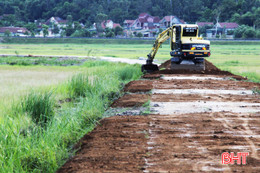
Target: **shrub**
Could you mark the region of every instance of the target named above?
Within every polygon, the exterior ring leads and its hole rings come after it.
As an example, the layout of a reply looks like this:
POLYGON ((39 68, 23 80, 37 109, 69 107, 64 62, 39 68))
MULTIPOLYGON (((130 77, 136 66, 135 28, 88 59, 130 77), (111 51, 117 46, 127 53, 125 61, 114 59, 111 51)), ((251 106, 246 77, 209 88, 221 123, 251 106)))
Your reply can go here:
POLYGON ((255 30, 252 28, 247 28, 243 34, 243 38, 255 38, 256 34, 255 30))
POLYGON ((108 38, 115 37, 115 36, 114 32, 110 31, 106 33, 106 37, 108 38))
POLYGON ((95 94, 97 93, 99 88, 95 85, 99 84, 99 80, 101 79, 95 76, 90 76, 86 74, 76 74, 78 75, 74 75, 69 81, 68 84, 68 88, 69 94, 71 98, 81 97, 85 97, 89 94, 95 94))
POLYGON ((257 33, 256 32, 254 29, 254 28, 244 25, 242 25, 238 27, 234 32, 234 37, 237 38, 255 38, 257 33))
POLYGON ((118 72, 119 74, 119 76, 120 80, 125 81, 133 80, 138 78, 141 74, 141 69, 140 71, 136 71, 136 69, 131 67, 127 67, 122 69, 118 72))
POLYGON ((228 30, 227 33, 227 35, 233 35, 234 34, 234 30, 228 30))
POLYGON ((87 77, 86 76, 82 74, 78 74, 78 75, 73 76, 68 83, 68 89, 70 96, 71 97, 75 97, 73 98, 77 97, 82 96, 84 97, 85 96, 85 92, 88 81, 87 77))
POLYGON ((236 30, 235 28, 234 34, 234 37, 237 38, 242 38, 243 34, 248 27, 249 26, 243 25, 239 26, 236 30))
POLYGON ((139 34, 138 32, 136 36, 140 38, 143 37, 143 34, 139 32, 139 34))

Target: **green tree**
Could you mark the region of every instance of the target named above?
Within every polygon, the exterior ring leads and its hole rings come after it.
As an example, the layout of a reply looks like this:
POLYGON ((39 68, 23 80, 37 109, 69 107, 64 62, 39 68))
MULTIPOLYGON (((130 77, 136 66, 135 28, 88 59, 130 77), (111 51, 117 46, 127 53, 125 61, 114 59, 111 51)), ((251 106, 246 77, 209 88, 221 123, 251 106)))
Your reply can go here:
POLYGON ((140 38, 144 36, 143 35, 141 32, 138 32, 136 36, 140 38))
POLYGON ((4 35, 4 36, 9 37, 10 37, 11 33, 10 30, 5 30, 4 35))
POLYGON ((119 35, 123 35, 123 28, 122 28, 118 26, 115 28, 115 32, 114 32, 116 36, 119 35))
POLYGON ((92 35, 90 31, 86 29, 84 31, 84 37, 92 37, 92 35))
POLYGON ((71 33, 71 37, 84 37, 85 35, 84 31, 82 30, 76 30, 72 35, 71 33))
POLYGON ((58 34, 60 31, 60 30, 57 24, 54 24, 52 31, 54 34, 58 34))
POLYGON ((74 29, 77 30, 81 30, 82 28, 82 27, 79 22, 75 21, 77 22, 74 22, 74 29))
POLYGON ((109 38, 114 37, 115 37, 115 36, 114 32, 110 31, 108 32, 107 32, 105 36, 109 38))
POLYGON ((31 32, 35 32, 37 29, 37 25, 34 23, 28 22, 30 23, 28 23, 24 26, 31 32))
POLYGON ((28 36, 29 34, 30 36, 30 34, 27 30, 24 34, 28 36))
POLYGON ((72 26, 72 24, 69 24, 66 28, 65 30, 66 36, 71 36, 75 31, 75 30, 72 26))
POLYGON ((73 19, 72 15, 68 15, 66 19, 68 23, 68 24, 72 24, 73 23, 73 19))
POLYGON ((98 33, 103 32, 103 28, 101 27, 101 23, 105 20, 107 19, 107 15, 102 13, 98 13, 100 14, 97 14, 95 21, 96 19, 96 28, 98 33))
POLYGON ((260 39, 260 30, 257 30, 256 34, 256 38, 260 39))
POLYGON ((254 19, 255 17, 254 25, 256 28, 260 29, 260 7, 256 8, 254 8, 254 19))
POLYGON ((43 33, 44 37, 48 36, 49 32, 48 33, 49 26, 48 26, 44 24, 42 25, 43 31, 43 33))
POLYGON ((254 29, 250 27, 251 28, 247 28, 243 34, 243 38, 255 38, 256 34, 255 30, 254 29))

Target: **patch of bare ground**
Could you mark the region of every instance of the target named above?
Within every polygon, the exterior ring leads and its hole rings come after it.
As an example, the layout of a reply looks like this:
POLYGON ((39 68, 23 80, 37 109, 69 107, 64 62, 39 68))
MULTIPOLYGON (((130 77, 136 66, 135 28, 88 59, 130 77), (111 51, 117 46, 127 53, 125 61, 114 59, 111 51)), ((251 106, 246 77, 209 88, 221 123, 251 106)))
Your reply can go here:
POLYGON ((75 147, 79 149, 75 156, 68 161, 65 165, 57 171, 58 173, 71 172, 87 172, 91 173, 96 172, 141 172, 144 168, 145 162, 144 158, 146 157, 147 149, 147 137, 146 139, 147 132, 146 132, 148 125, 147 121, 148 121, 147 117, 141 116, 119 116, 103 119, 92 132, 84 136, 75 147))
POLYGON ((120 98, 113 103, 111 107, 139 107, 141 106, 148 101, 149 101, 150 97, 150 95, 146 94, 126 94, 120 98))
POLYGON ((153 85, 152 87, 153 81, 147 80, 138 80, 136 81, 132 81, 127 84, 124 89, 125 92, 133 92, 131 93, 140 92, 146 92, 150 91, 153 87, 153 85))
POLYGON ((141 106, 150 99, 150 110, 154 109, 158 110, 157 114, 152 114, 144 116, 137 115, 113 116, 102 120, 93 131, 82 138, 76 146, 79 149, 75 156, 62 166, 58 172, 154 172, 260 172, 260 110, 260 96, 251 91, 257 88, 260 89, 260 84, 244 81, 235 81, 230 78, 235 78, 239 80, 243 80, 244 78, 220 70, 210 63, 206 62, 207 70, 203 72, 199 72, 173 71, 169 70, 169 61, 160 66, 166 70, 144 75, 144 79, 128 83, 123 90, 127 93, 113 103, 112 107, 119 108, 129 108, 141 106), (221 161, 221 154, 224 152, 249 152, 246 165, 223 165, 221 161), (178 112, 172 111, 178 109, 178 112))

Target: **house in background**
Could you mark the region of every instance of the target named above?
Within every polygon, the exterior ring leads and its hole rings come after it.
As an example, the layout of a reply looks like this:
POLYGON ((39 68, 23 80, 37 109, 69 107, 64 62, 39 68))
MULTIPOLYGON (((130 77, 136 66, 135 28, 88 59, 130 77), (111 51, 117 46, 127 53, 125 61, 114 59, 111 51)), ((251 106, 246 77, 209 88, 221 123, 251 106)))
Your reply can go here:
POLYGON ((125 20, 124 23, 124 32, 127 37, 132 35, 135 33, 143 33, 141 34, 145 37, 152 37, 158 32, 160 25, 159 27, 160 18, 157 16, 152 16, 147 13, 141 13, 136 20, 125 20))
POLYGON ((124 23, 124 29, 130 29, 131 25, 133 24, 135 20, 126 20, 122 23, 124 23))
POLYGON ((6 31, 10 31, 10 36, 19 36, 24 37, 29 35, 26 35, 30 33, 26 28, 20 27, 0 27, 0 36, 4 36, 6 31))
POLYGON ((108 28, 113 29, 117 27, 117 26, 120 27, 121 27, 121 25, 117 23, 115 23, 111 20, 105 20, 107 21, 103 21, 101 24, 101 26, 103 29, 108 28))
POLYGON ((160 18, 157 16, 152 16, 146 13, 141 13, 137 19, 130 25, 130 29, 133 30, 140 30, 155 29, 159 28, 159 26, 160 18))
POLYGON ((233 31, 240 26, 236 23, 231 23, 221 22, 223 23, 218 23, 214 25, 212 29, 207 29, 207 37, 210 38, 216 38, 218 34, 219 35, 221 39, 222 35, 224 35, 228 38, 233 38, 233 34, 231 35, 229 35, 229 31, 233 31))
POLYGON ((211 26, 211 27, 215 24, 212 22, 196 22, 196 24, 200 27, 211 26))
POLYGON ((185 22, 177 17, 178 16, 169 15, 171 16, 166 16, 161 20, 160 20, 159 24, 160 22, 160 28, 165 29, 175 24, 185 24, 185 22))
POLYGON ((65 27, 64 28, 67 26, 68 21, 63 19, 59 17, 51 17, 51 18, 47 20, 44 24, 48 25, 49 26, 53 27, 55 23, 59 28, 65 27))
MULTIPOLYGON (((101 26, 103 30, 106 28, 108 28, 113 29, 117 27, 121 27, 122 26, 118 23, 115 23, 111 20, 106 20, 102 22, 101 21, 101 26)), ((94 31, 97 31, 96 23, 94 23, 91 29, 88 30, 92 32, 94 31)))
POLYGON ((240 26, 236 23, 219 23, 218 22, 217 27, 223 28, 226 35, 227 35, 228 30, 229 31, 232 31, 239 27, 240 26))

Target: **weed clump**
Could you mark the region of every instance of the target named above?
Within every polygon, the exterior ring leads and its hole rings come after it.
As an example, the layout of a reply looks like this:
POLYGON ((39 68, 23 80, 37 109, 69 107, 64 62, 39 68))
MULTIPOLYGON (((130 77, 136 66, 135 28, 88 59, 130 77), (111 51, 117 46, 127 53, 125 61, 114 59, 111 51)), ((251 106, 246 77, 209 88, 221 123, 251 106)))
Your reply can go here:
POLYGON ((134 68, 129 66, 127 67, 126 67, 118 71, 119 79, 123 81, 128 81, 137 79, 140 75, 141 77, 141 70, 137 71, 136 68, 134 68))
POLYGON ((51 119, 54 115, 54 100, 52 97, 52 92, 44 92, 40 93, 33 91, 32 91, 24 97, 21 101, 21 108, 22 112, 29 114, 34 122, 35 123, 38 125, 46 125, 51 119))
POLYGON ((97 88, 95 87, 93 87, 97 85, 99 79, 93 76, 89 76, 85 74, 76 74, 78 75, 74 75, 68 82, 67 89, 68 87, 69 94, 71 98, 84 97, 88 96, 86 95, 89 94, 95 94, 97 90, 97 88))

